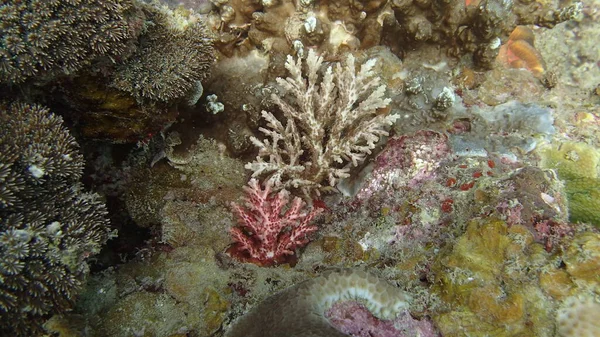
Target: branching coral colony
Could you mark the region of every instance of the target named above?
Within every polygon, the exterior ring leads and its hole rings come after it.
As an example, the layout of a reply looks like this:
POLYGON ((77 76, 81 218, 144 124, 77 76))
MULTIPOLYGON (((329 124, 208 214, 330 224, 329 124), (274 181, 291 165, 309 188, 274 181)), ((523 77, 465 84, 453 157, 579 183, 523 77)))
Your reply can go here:
POLYGON ((290 74, 287 79, 277 78, 278 84, 293 97, 291 104, 274 94, 272 98, 286 119, 285 126, 271 112, 261 111, 269 127, 258 129, 270 138, 262 141, 252 136, 252 142, 260 148, 256 161, 247 164, 246 168, 254 171, 247 191, 246 208, 233 204, 234 211, 240 220, 240 225, 230 230, 235 243, 229 251, 248 261, 263 265, 281 263, 294 254, 294 250, 305 245, 308 241, 307 236, 318 229, 309 223, 322 209, 304 211, 305 203, 296 197, 282 215, 289 201, 289 188, 299 189, 307 198, 319 193, 326 187, 321 184, 326 178, 330 186, 334 186, 338 180, 349 176, 348 160, 355 166, 362 162, 375 146, 381 136, 387 136, 384 126, 393 124, 398 117, 383 110, 391 101, 384 97, 385 85, 379 85, 379 78, 374 76, 375 59, 368 60, 356 73, 354 56, 349 54, 344 65, 339 64, 326 70, 319 85, 319 70, 324 59, 311 50, 306 58, 307 80, 302 75, 302 59, 288 56, 286 67, 290 74), (267 174, 264 191, 254 177, 267 174), (272 189, 281 191, 276 194, 271 193, 272 189))
POLYGON ((390 99, 384 97, 386 86, 379 84, 380 80, 373 70, 377 60, 371 59, 364 63, 357 72, 355 68, 355 57, 349 53, 344 64, 336 64, 334 68, 328 67, 319 83, 319 70, 324 60, 311 49, 306 59, 306 80, 302 73, 302 60, 289 56, 285 65, 291 76, 286 78, 277 78, 277 82, 292 98, 288 101, 276 95, 271 96, 285 117, 285 125, 270 112, 262 110, 262 116, 268 122, 267 127, 258 129, 269 138, 262 141, 254 137, 250 138, 259 149, 259 153, 255 161, 248 163, 245 167, 253 171, 252 177, 266 176, 267 182, 277 189, 300 189, 305 196, 319 195, 321 191, 328 187, 322 184, 325 179, 332 187, 341 179, 349 176, 348 162, 355 166, 364 161, 381 137, 389 134, 383 127, 393 124, 399 116, 389 114, 388 106, 390 99))
POLYGON ((364 161, 381 137, 389 135, 383 127, 393 124, 398 116, 388 114, 387 106, 391 100, 383 97, 386 89, 374 74, 375 59, 367 60, 356 73, 354 56, 349 54, 344 65, 339 64, 326 70, 319 85, 319 70, 324 60, 311 49, 306 59, 307 79, 303 78, 301 58, 288 57, 286 66, 291 76, 285 79, 277 78, 278 84, 294 98, 291 104, 274 94, 272 98, 286 119, 285 126, 271 112, 261 111, 269 127, 258 129, 270 138, 262 141, 252 136, 252 142, 260 148, 256 161, 247 164, 246 168, 254 171, 247 191, 246 208, 233 204, 233 209, 240 221, 240 225, 230 230, 235 243, 230 250, 233 255, 240 256, 245 260, 263 265, 281 263, 294 254, 294 250, 305 245, 308 241, 307 236, 318 229, 309 223, 322 209, 303 210, 306 204, 296 197, 285 211, 289 200, 289 189, 298 189, 309 198, 327 187, 321 184, 326 178, 330 186, 334 186, 338 180, 349 176, 348 161, 355 166, 364 161), (254 177, 267 174, 264 191, 254 177), (272 194, 271 189, 280 190, 278 194, 272 194))
POLYGON ((231 234, 235 243, 229 251, 232 255, 238 256, 245 260, 261 265, 270 265, 284 262, 295 254, 295 249, 306 245, 309 241, 307 236, 317 230, 316 226, 310 225, 311 220, 323 210, 321 209, 304 210, 306 203, 296 196, 288 206, 290 197, 288 190, 282 190, 274 195, 271 190, 271 182, 269 181, 263 190, 256 179, 250 179, 249 186, 244 188, 247 193, 245 209, 234 203, 232 207, 239 219, 239 226, 231 229, 231 234))

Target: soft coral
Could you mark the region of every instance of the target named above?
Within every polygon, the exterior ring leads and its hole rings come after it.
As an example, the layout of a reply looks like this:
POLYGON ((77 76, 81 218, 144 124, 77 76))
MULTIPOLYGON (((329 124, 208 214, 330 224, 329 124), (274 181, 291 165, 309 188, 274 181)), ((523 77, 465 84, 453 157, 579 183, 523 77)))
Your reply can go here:
POLYGON ((284 189, 275 194, 272 193, 272 184, 268 181, 263 190, 256 179, 251 179, 248 186, 244 188, 247 194, 244 208, 232 202, 232 207, 239 220, 238 226, 232 228, 230 232, 235 242, 228 252, 233 255, 243 260, 265 266, 281 263, 288 262, 288 258, 294 256, 296 248, 306 245, 309 241, 307 236, 317 230, 316 226, 310 224, 311 220, 323 210, 319 208, 313 208, 305 211, 306 204, 302 199, 295 197, 282 215, 282 210, 287 206, 290 200, 289 192, 284 189))

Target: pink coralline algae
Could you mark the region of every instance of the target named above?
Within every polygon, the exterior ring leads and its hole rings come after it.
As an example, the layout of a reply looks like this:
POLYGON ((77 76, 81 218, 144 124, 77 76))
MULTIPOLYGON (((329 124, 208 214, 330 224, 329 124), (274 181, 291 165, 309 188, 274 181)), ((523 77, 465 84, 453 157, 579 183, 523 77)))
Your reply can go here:
POLYGON ((371 314, 371 313, 366 307, 359 303, 354 301, 336 302, 325 314, 333 326, 340 331, 350 336, 357 337, 407 337, 411 336, 432 337, 440 336, 434 327, 431 321, 424 319, 420 320, 414 319, 407 311, 401 314, 393 320, 381 320, 371 314))
POLYGON ((263 266, 290 262, 295 255, 295 249, 304 246, 309 242, 308 235, 316 231, 317 227, 309 223, 317 215, 322 212, 322 208, 313 208, 305 211, 306 203, 296 196, 288 207, 290 199, 289 192, 285 189, 273 194, 271 183, 268 182, 263 190, 256 179, 251 179, 248 186, 244 187, 247 194, 244 208, 232 202, 233 211, 238 217, 239 223, 237 227, 233 227, 230 232, 235 242, 229 249, 228 253, 246 262, 251 262, 263 266))
POLYGON ((447 136, 443 134, 431 131, 420 131, 412 135, 408 136, 394 137, 388 140, 386 147, 376 158, 372 174, 361 190, 357 194, 357 200, 368 200, 371 196, 380 192, 404 187, 413 188, 423 181, 433 179, 435 170, 439 167, 440 162, 449 155, 450 149, 447 136))
POLYGON ((551 252, 555 246, 559 243, 564 236, 570 235, 574 235, 574 228, 567 223, 558 222, 551 220, 545 219, 534 224, 534 228, 535 230, 534 235, 536 242, 541 242, 544 244, 546 251, 551 252))

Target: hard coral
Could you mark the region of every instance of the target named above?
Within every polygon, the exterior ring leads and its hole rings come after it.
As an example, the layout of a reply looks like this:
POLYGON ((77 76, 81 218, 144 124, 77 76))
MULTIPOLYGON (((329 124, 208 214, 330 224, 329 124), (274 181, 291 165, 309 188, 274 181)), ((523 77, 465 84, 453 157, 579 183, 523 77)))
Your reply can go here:
POLYGON ((283 262, 289 257, 295 255, 295 249, 306 245, 309 241, 307 236, 317 230, 316 226, 310 225, 311 220, 323 210, 315 208, 309 211, 302 210, 307 204, 296 196, 283 215, 281 213, 289 202, 289 192, 285 189, 272 196, 272 182, 268 182, 263 190, 256 179, 251 179, 248 187, 244 187, 247 193, 246 204, 247 208, 243 208, 233 202, 232 206, 240 221, 239 227, 231 228, 232 237, 236 242, 229 252, 238 255, 243 259, 261 265, 270 265, 283 262))
POLYGON ((600 301, 593 296, 582 297, 571 297, 565 300, 557 312, 557 326, 558 334, 563 337, 569 337, 573 336, 584 337, 597 337, 600 330, 600 301))
POLYGON ((466 53, 472 53, 474 61, 478 66, 485 68, 491 68, 498 51, 500 40, 505 39, 517 25, 534 24, 546 27, 552 27, 558 23, 575 18, 581 14, 582 8, 581 2, 557 11, 552 5, 544 5, 534 1, 524 1, 516 2, 496 0, 466 1, 392 0, 392 5, 398 25, 395 34, 400 40, 400 45, 414 47, 415 43, 432 43, 446 46, 450 48, 450 53, 454 55, 462 55, 466 53))
POLYGON ((361 48, 365 49, 380 44, 384 27, 393 17, 388 2, 379 0, 363 1, 342 0, 320 1, 265 0, 261 1, 212 0, 216 10, 209 15, 210 26, 217 32, 217 48, 227 56, 255 49, 261 49, 289 55, 294 51, 299 54, 304 53, 308 47, 316 47, 322 55, 339 56, 346 52, 361 48))
POLYGON ((252 137, 252 141, 259 149, 259 153, 255 161, 247 164, 246 168, 253 171, 253 177, 266 174, 271 184, 277 188, 300 188, 305 195, 317 194, 326 187, 321 184, 325 179, 332 187, 342 178, 348 177, 350 169, 343 166, 345 162, 350 162, 355 166, 363 162, 375 147, 381 136, 389 135, 384 127, 394 123, 399 116, 390 114, 386 108, 391 100, 384 98, 385 86, 379 84, 380 79, 374 74, 375 59, 368 60, 356 73, 354 56, 349 53, 344 66, 338 63, 334 69, 328 67, 319 84, 318 72, 324 59, 311 50, 306 60, 307 72, 304 79, 302 69, 302 59, 295 60, 289 55, 286 65, 291 77, 285 79, 277 78, 277 82, 294 98, 288 102, 276 95, 271 96, 281 110, 286 119, 285 127, 271 112, 262 111, 262 116, 268 122, 267 127, 258 129, 270 138, 262 141, 252 137))
POLYGON ((118 68, 111 84, 118 89, 129 93, 138 100, 147 99, 154 101, 165 102, 185 96, 198 87, 199 83, 208 76, 210 67, 214 60, 212 42, 204 25, 197 17, 189 13, 174 12, 164 8, 157 8, 149 5, 144 8, 150 22, 145 33, 139 38, 137 51, 130 59, 118 68))
POLYGON ((343 270, 339 272, 327 272, 317 278, 300 283, 268 298, 253 308, 249 313, 242 317, 225 333, 225 337, 279 337, 283 336, 292 337, 343 337, 348 335, 338 330, 327 321, 324 313, 336 302, 342 300, 358 300, 365 304, 366 308, 377 318, 387 320, 394 319, 408 308, 410 300, 408 294, 384 280, 372 274, 358 270, 343 270))
POLYGON ((600 152, 595 148, 584 143, 568 142, 564 142, 557 146, 548 146, 541 150, 542 158, 540 165, 543 167, 554 169, 560 179, 564 181, 565 185, 565 190, 569 204, 569 220, 572 222, 583 222, 600 226, 600 180, 599 176, 600 168, 600 152))
POLYGON ((103 56, 113 59, 118 58, 125 50, 124 40, 130 38, 132 33, 127 20, 127 12, 132 5, 131 0, 101 0, 79 1, 57 0, 52 1, 42 0, 29 0, 25 1, 4 1, 0 2, 0 68, 0 83, 19 83, 29 79, 64 74, 69 74, 79 70, 85 65, 96 58, 103 56))
POLYGON ((0 108, 0 256, 0 335, 23 336, 37 335, 45 318, 52 314, 61 313, 69 309, 88 272, 87 257, 96 253, 111 235, 107 223, 105 207, 96 194, 83 192, 79 180, 82 174, 83 158, 78 152, 75 140, 62 125, 62 119, 41 106, 16 103, 11 104, 1 103, 0 108))
POLYGON ((443 336, 493 336, 497 337, 520 336, 554 336, 553 302, 544 293, 538 282, 538 274, 541 269, 555 270, 550 257, 541 245, 533 242, 533 237, 526 228, 518 225, 509 226, 504 222, 488 217, 481 219, 474 219, 468 223, 466 230, 451 247, 447 247, 438 254, 432 268, 436 278, 433 289, 450 308, 436 315, 434 319, 443 336))

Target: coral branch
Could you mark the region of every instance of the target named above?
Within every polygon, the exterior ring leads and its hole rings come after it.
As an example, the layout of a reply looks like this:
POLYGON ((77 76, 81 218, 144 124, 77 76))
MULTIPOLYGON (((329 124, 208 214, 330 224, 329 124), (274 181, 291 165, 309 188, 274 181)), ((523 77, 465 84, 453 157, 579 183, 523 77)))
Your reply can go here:
POLYGON ((338 64, 334 67, 328 67, 324 73, 320 82, 318 72, 324 59, 311 50, 306 59, 306 80, 302 75, 302 60, 288 56, 286 67, 290 74, 288 78, 277 78, 277 82, 292 98, 289 102, 274 94, 272 98, 283 114, 286 120, 285 126, 271 112, 263 111, 262 116, 268 122, 267 127, 258 129, 270 139, 260 140, 253 137, 252 141, 259 149, 259 153, 255 161, 247 164, 246 168, 253 171, 253 177, 268 175, 267 181, 276 189, 300 188, 305 195, 317 194, 326 187, 321 185, 324 180, 328 180, 329 186, 334 186, 338 180, 349 176, 348 162, 355 166, 361 163, 376 145, 381 136, 387 136, 388 132, 383 128, 394 123, 398 116, 388 114, 387 106, 391 100, 384 98, 386 87, 379 84, 380 79, 376 76, 373 69, 376 63, 375 59, 367 60, 356 73, 354 56, 349 54, 344 64, 338 64))
POLYGON ((244 208, 232 202, 232 207, 239 220, 239 225, 230 231, 235 243, 229 252, 244 260, 262 265, 271 265, 284 262, 295 253, 295 249, 306 245, 309 241, 307 236, 317 230, 316 226, 310 225, 311 220, 323 210, 314 208, 309 211, 304 210, 306 203, 296 196, 287 208, 289 201, 289 192, 284 189, 273 195, 270 181, 263 190, 256 179, 251 179, 245 190, 247 194, 244 208))

